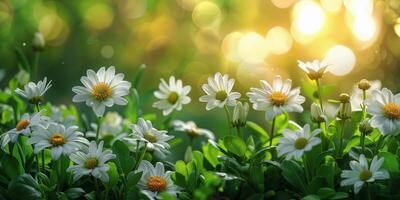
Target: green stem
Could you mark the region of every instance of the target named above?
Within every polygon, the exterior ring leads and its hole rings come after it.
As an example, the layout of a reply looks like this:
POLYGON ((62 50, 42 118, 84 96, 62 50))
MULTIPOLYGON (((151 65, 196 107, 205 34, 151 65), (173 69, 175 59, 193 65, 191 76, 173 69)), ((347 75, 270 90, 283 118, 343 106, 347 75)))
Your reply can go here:
POLYGON ((232 123, 231 125, 231 119, 229 110, 226 104, 224 107, 224 108, 227 120, 228 126, 228 128, 229 132, 227 133, 231 134, 231 129, 232 125, 231 127, 232 123))
MULTIPOLYGON (((366 108, 365 104, 366 96, 366 92, 367 91, 363 90, 363 102, 361 106, 362 110, 362 121, 364 121, 366 117, 366 108)), ((362 154, 364 154, 365 144, 365 137, 366 137, 365 133, 362 132, 361 135, 360 140, 360 144, 362 148, 362 154)))
POLYGON ((308 165, 306 153, 304 152, 303 156, 302 160, 303 158, 303 163, 306 176, 306 179, 308 183, 309 183, 311 179, 310 174, 309 167, 308 165))
POLYGON ((272 146, 274 136, 275 126, 276 120, 276 116, 274 116, 272 122, 271 129, 270 134, 271 132, 270 137, 270 142, 269 146, 272 146))
POLYGON ((321 123, 319 122, 317 122, 318 127, 321 131, 320 135, 321 145, 321 152, 323 152, 324 148, 324 136, 323 138, 324 134, 323 131, 321 127, 321 123))
POLYGON ((42 165, 42 172, 45 173, 45 155, 44 148, 41 153, 42 165))
POLYGON ((135 164, 135 166, 134 170, 136 170, 140 164, 143 159, 145 154, 147 150, 147 142, 145 142, 145 144, 141 153, 139 157, 139 158, 135 164))
POLYGON ((341 120, 341 129, 340 134, 339 149, 339 157, 342 157, 343 151, 343 138, 345 127, 345 120, 341 120))
POLYGON ((236 127, 237 131, 238 137, 242 138, 241 128, 238 126, 236 127))
POLYGON ((361 132, 360 144, 362 149, 361 153, 362 151, 362 154, 364 154, 365 144, 364 145, 365 141, 365 133, 361 132))
POLYGON ((375 152, 374 154, 377 155, 379 152, 380 147, 381 149, 382 144, 386 137, 386 136, 381 135, 379 138, 379 139, 376 145, 375 152))
POLYGON ((99 192, 100 194, 99 186, 98 182, 96 178, 92 176, 95 186, 96 191, 95 194, 95 199, 100 199, 99 196, 100 198, 99 192))
POLYGON ((323 103, 323 99, 322 96, 320 83, 319 79, 314 80, 316 81, 317 90, 318 94, 319 101, 322 112, 324 113, 323 103))
POLYGON ((25 158, 23 150, 20 144, 19 145, 19 141, 16 142, 16 143, 18 150, 19 155, 22 163, 22 166, 25 166, 25 158))
POLYGON ((97 122, 96 139, 95 137, 96 144, 97 143, 99 142, 99 136, 101 125, 102 117, 98 117, 97 122))

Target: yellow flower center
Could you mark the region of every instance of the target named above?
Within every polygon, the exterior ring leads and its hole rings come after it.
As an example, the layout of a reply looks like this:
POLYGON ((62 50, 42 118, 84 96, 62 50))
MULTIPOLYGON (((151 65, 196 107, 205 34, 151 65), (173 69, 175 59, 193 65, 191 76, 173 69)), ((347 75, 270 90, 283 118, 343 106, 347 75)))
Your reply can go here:
POLYGON ((176 92, 171 92, 168 97, 167 100, 170 104, 175 104, 177 101, 179 97, 178 93, 176 92))
POLYGON ((281 106, 285 104, 286 103, 288 99, 287 95, 286 95, 283 93, 279 91, 274 91, 276 92, 272 92, 269 96, 269 98, 273 105, 277 106, 281 106))
POLYGON ((215 96, 216 99, 220 101, 224 101, 227 97, 227 93, 225 91, 221 90, 222 91, 218 91, 215 96))
POLYGON ((58 146, 62 145, 66 143, 64 135, 58 133, 54 133, 49 139, 49 142, 54 146, 58 146))
POLYGON ((20 120, 17 124, 16 126, 16 130, 19 131, 25 129, 30 124, 29 120, 23 119, 24 120, 20 120))
POLYGON ((87 159, 85 163, 85 167, 88 169, 95 169, 93 168, 97 167, 98 162, 96 158, 91 158, 87 159))
POLYGON ((306 138, 302 137, 301 137, 297 139, 296 140, 294 144, 295 148, 299 150, 304 149, 308 143, 308 140, 306 138))
POLYGON ((147 182, 147 188, 153 192, 160 192, 165 190, 167 186, 167 182, 164 177, 158 176, 150 176, 147 182))
POLYGON ((384 104, 383 110, 386 116, 387 117, 391 119, 399 119, 400 117, 400 105, 399 105, 395 103, 391 102, 389 103, 385 105, 384 104))
POLYGON ((362 171, 359 176, 359 179, 362 181, 366 181, 370 179, 372 175, 372 173, 368 170, 364 170, 366 171, 362 171))
POLYGON ((153 133, 149 132, 148 131, 145 135, 144 133, 144 139, 145 139, 150 142, 153 143, 157 142, 157 138, 153 133))
POLYGON ((112 88, 110 86, 103 82, 100 82, 93 86, 92 90, 92 94, 97 100, 102 101, 106 100, 111 94, 112 90, 112 88))

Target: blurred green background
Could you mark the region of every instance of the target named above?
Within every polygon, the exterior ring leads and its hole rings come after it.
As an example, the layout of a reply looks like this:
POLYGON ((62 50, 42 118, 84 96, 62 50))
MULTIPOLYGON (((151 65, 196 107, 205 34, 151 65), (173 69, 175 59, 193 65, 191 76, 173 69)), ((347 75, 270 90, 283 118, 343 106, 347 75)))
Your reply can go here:
MULTIPOLYGON (((305 0, 173 0, 83 0, 0 0, 0 68, 6 70, 6 76, 1 83, 2 89, 18 70, 14 48, 21 48, 31 61, 33 57, 32 39, 35 32, 42 32, 46 41, 46 49, 40 54, 39 69, 39 77, 46 76, 53 81, 53 85, 47 95, 48 100, 58 104, 70 104, 73 95, 71 88, 82 83, 78 80, 90 68, 96 70, 100 67, 114 65, 118 71, 126 74, 127 79, 131 79, 141 64, 147 65, 143 81, 139 87, 144 113, 156 112, 161 117, 161 113, 150 106, 155 101, 152 92, 158 87, 159 79, 174 75, 182 79, 184 83, 192 85, 192 104, 185 106, 183 111, 178 113, 177 118, 194 119, 202 126, 218 131, 225 128, 218 124, 225 124, 222 110, 214 110, 206 114, 204 104, 198 103, 198 97, 202 95, 201 86, 208 76, 218 71, 228 74, 237 80, 234 89, 244 94, 252 86, 257 86, 260 79, 270 80, 277 74, 293 79, 295 87, 308 80, 304 73, 297 67, 297 60, 324 60, 331 65, 331 73, 325 76, 324 83, 337 84, 339 92, 351 92, 353 84, 363 78, 381 80, 385 86, 395 91, 399 91, 400 25, 400 0, 323 0, 319 1, 305 0)), ((263 122, 263 113, 257 113, 252 116, 256 121, 263 122)), ((83 104, 78 104, 79 109, 88 110, 83 104)))

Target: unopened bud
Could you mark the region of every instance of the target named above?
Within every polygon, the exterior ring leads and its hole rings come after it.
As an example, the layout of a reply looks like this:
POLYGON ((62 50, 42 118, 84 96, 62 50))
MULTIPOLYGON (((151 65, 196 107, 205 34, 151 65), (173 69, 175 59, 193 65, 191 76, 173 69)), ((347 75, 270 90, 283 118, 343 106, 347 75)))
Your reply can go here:
POLYGON ((312 103, 311 108, 311 120, 316 123, 321 123, 326 121, 326 117, 323 112, 321 108, 318 104, 314 103, 312 103))
POLYGON ((368 118, 360 122, 359 127, 360 132, 364 133, 366 135, 370 134, 373 130, 373 129, 370 123, 370 119, 368 118))
POLYGON ((340 98, 339 99, 341 103, 349 103, 350 101, 350 96, 346 93, 342 93, 341 95, 340 93, 340 98))
POLYGON ((38 51, 43 51, 45 47, 45 40, 42 33, 38 32, 37 31, 34 35, 32 43, 32 46, 33 50, 38 51))
POLYGON ((248 116, 249 105, 247 102, 241 103, 243 102, 237 102, 236 106, 234 108, 232 122, 232 126, 235 127, 244 127, 246 124, 247 114, 248 116))
POLYGON ((362 79, 358 84, 358 88, 362 90, 368 90, 371 86, 369 81, 365 79, 362 79))
POLYGON ((350 119, 352 114, 351 105, 350 103, 341 103, 339 106, 337 114, 337 118, 342 119, 340 120, 345 120, 350 119))

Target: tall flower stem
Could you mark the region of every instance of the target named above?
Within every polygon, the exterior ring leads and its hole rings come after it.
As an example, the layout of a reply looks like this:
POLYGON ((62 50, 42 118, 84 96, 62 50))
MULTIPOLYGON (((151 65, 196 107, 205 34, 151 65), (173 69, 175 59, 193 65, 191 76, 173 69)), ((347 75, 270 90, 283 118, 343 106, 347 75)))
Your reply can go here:
MULTIPOLYGON (((321 145, 321 152, 323 152, 324 148, 324 142, 325 144, 324 140, 324 136, 323 132, 322 132, 318 135, 320 135, 321 145)), ((320 122, 317 122, 318 128, 321 129, 321 132, 322 130, 322 127, 320 122)))
POLYGON ((45 155, 44 148, 41 153, 42 165, 42 172, 45 173, 45 155))
POLYGON ((19 155, 22 163, 22 166, 25 166, 25 158, 24 153, 19 141, 16 142, 16 143, 18 150, 19 155))
POLYGON ((242 135, 241 130, 239 126, 236 127, 237 131, 238 137, 242 138, 242 135))
POLYGON ((269 146, 272 146, 272 144, 274 136, 275 126, 276 120, 276 116, 274 116, 272 122, 270 134, 270 142, 269 146))
MULTIPOLYGON (((366 107, 365 103, 366 97, 366 90, 363 90, 363 97, 362 95, 363 99, 363 102, 361 106, 362 108, 362 121, 365 120, 366 116, 366 107)), ((360 144, 362 149, 362 153, 364 154, 365 144, 365 133, 362 132, 361 135, 360 140, 360 144)))
POLYGON ((323 102, 322 94, 321 90, 321 86, 320 81, 319 79, 314 80, 316 81, 316 85, 318 94, 319 101, 322 112, 324 113, 323 102))
POLYGON ((99 135, 101 126, 102 118, 103 117, 98 117, 97 120, 97 125, 96 136, 95 140, 97 144, 99 141, 99 135))
POLYGON ((231 121, 230 112, 226 104, 224 107, 224 108, 227 120, 228 126, 228 128, 229 132, 227 133, 231 134, 231 125, 232 125, 231 121))
POLYGON ((345 120, 341 120, 341 128, 340 132, 339 145, 339 157, 342 157, 343 151, 343 139, 345 127, 345 120))
POLYGON ((305 175, 306 173, 306 178, 307 182, 310 182, 311 177, 310 176, 309 166, 308 165, 306 153, 304 153, 302 158, 304 167, 305 175))
POLYGON ((135 164, 134 170, 136 170, 139 166, 140 162, 142 161, 147 150, 147 142, 144 142, 144 146, 142 151, 138 158, 136 163, 135 164))

